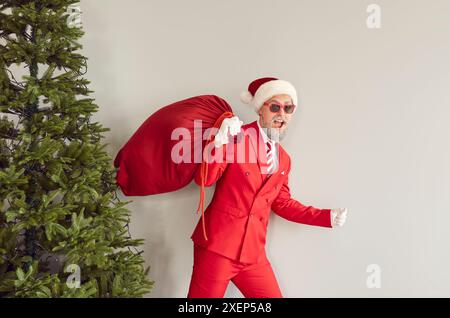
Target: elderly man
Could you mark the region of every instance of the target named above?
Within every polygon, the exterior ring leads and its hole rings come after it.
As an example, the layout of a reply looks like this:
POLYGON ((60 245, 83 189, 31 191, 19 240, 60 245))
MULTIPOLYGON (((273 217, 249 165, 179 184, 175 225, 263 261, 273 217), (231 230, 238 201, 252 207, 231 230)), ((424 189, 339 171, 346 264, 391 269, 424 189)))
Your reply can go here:
MULTIPOLYGON (((269 216, 271 210, 282 217, 293 222, 325 227, 343 226, 348 211, 344 209, 319 209, 312 206, 306 206, 291 197, 288 181, 288 176, 291 169, 291 159, 278 142, 284 137, 287 128, 297 108, 297 97, 296 90, 289 82, 271 77, 265 77, 253 81, 241 96, 243 102, 252 106, 259 116, 258 120, 243 126, 239 136, 232 138, 237 141, 223 146, 223 160, 208 162, 208 171, 204 185, 209 186, 217 182, 213 198, 205 212, 204 221, 209 234, 206 238, 200 221, 191 236, 194 243, 194 263, 188 297, 223 297, 229 282, 233 282, 245 297, 257 298, 264 297, 283 297, 265 251, 266 233, 269 216), (246 144, 244 160, 237 160, 233 153, 234 161, 230 162, 228 155, 232 149, 237 153, 241 144, 246 144), (251 160, 252 155, 256 156, 256 160, 251 160)), ((195 180, 199 185, 204 177, 197 173, 195 180)))

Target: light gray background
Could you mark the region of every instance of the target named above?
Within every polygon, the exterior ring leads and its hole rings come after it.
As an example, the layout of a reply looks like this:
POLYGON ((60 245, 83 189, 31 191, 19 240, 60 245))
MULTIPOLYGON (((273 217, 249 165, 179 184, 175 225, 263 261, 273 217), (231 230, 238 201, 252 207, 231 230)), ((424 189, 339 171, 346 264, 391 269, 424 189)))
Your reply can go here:
MULTIPOLYGON (((83 53, 89 57, 88 77, 100 110, 94 118, 111 129, 105 140, 112 158, 146 118, 160 107, 191 96, 212 93, 225 98, 245 123, 255 120, 257 115, 239 101, 239 94, 252 80, 262 76, 276 76, 292 82, 297 88, 301 102, 301 110, 295 114, 288 136, 283 142, 293 161, 290 183, 293 197, 304 203, 320 207, 346 207, 350 210, 347 224, 342 229, 328 229, 291 223, 273 214, 269 225, 267 251, 285 297, 343 297, 450 296, 450 259, 448 246, 450 217, 449 85, 450 81, 450 0, 418 1, 409 0, 377 1, 382 9, 382 29, 366 28, 367 7, 372 1, 353 0, 265 1, 205 1, 83 0, 81 4, 84 30, 83 53), (381 289, 369 289, 366 285, 368 264, 378 264, 381 269, 381 289)), ((192 269, 192 243, 189 237, 199 218, 195 213, 198 200, 198 188, 192 184, 176 193, 144 197, 121 197, 134 200, 128 207, 132 212, 132 235, 146 239, 144 253, 155 287, 149 297, 186 297, 192 269)), ((231 283, 225 296, 240 297, 240 293, 231 283)))

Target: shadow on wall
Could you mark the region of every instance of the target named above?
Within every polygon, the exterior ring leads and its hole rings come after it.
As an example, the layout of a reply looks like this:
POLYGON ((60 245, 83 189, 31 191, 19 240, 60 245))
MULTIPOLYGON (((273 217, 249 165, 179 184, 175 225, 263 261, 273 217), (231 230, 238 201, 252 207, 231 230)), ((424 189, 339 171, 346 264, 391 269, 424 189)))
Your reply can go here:
POLYGON ((186 297, 191 276, 193 260, 192 243, 190 237, 199 217, 195 212, 198 201, 198 187, 192 183, 185 188, 171 193, 142 197, 132 197, 133 201, 129 206, 132 213, 132 221, 130 226, 133 237, 146 239, 143 247, 146 264, 151 266, 150 271, 150 278, 155 281, 155 289, 147 296, 154 297, 186 297))

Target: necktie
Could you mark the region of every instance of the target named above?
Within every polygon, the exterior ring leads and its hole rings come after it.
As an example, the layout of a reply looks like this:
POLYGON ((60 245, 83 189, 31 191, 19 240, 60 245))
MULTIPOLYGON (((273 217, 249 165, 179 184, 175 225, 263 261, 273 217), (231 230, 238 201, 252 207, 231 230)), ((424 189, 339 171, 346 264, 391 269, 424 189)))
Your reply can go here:
POLYGON ((274 172, 275 168, 275 151, 274 142, 270 140, 266 143, 267 147, 267 176, 268 176, 274 172))

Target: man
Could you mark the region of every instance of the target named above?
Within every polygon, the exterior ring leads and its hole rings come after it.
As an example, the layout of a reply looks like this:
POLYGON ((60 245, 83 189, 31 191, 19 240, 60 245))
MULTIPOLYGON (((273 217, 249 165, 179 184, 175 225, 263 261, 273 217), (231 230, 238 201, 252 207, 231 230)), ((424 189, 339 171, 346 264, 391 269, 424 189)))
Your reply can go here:
POLYGON ((288 181, 288 176, 291 169, 291 159, 278 142, 285 134, 288 126, 297 108, 297 97, 296 90, 289 82, 270 77, 256 79, 241 96, 243 102, 252 106, 259 116, 258 120, 243 126, 241 132, 234 142, 213 150, 214 154, 223 159, 209 162, 207 176, 196 173, 195 182, 201 185, 201 177, 206 187, 218 182, 211 202, 205 211, 204 220, 208 233, 206 238, 200 221, 191 236, 194 243, 194 263, 188 297, 223 297, 230 280, 235 284, 245 297, 257 298, 266 297, 283 297, 265 251, 266 233, 270 210, 283 217, 294 222, 325 227, 343 226, 346 218, 347 209, 320 209, 310 206, 306 206, 291 197, 288 181), (244 160, 239 160, 239 148, 244 145, 244 160), (253 154, 256 160, 251 160, 253 154))

